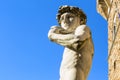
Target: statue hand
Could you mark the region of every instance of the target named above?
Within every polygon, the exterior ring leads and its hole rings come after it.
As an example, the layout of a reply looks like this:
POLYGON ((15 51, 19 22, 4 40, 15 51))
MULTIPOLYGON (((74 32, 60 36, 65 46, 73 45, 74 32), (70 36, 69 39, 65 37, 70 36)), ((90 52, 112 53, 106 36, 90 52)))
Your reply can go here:
POLYGON ((53 32, 54 33, 58 33, 59 32, 58 29, 60 27, 56 26, 52 26, 49 31, 48 34, 49 39, 53 32))
POLYGON ((75 39, 71 39, 70 42, 70 43, 75 44, 73 43, 78 43, 79 39, 77 38, 73 38, 75 39))
POLYGON ((63 34, 60 32, 65 30, 64 29, 58 26, 52 26, 51 29, 55 32, 53 33, 59 34, 63 34))
POLYGON ((68 31, 63 29, 62 27, 56 26, 52 26, 51 29, 52 29, 54 33, 59 34, 69 34, 72 33, 68 31))
POLYGON ((53 25, 55 26, 51 26, 51 29, 55 29, 59 27, 60 26, 53 25))

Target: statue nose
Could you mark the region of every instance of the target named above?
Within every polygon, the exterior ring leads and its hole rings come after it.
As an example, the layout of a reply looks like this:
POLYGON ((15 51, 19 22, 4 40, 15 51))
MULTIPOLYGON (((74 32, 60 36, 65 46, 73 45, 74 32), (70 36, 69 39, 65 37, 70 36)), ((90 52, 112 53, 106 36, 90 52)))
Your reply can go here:
POLYGON ((69 23, 69 20, 67 16, 65 16, 64 19, 64 23, 69 23))

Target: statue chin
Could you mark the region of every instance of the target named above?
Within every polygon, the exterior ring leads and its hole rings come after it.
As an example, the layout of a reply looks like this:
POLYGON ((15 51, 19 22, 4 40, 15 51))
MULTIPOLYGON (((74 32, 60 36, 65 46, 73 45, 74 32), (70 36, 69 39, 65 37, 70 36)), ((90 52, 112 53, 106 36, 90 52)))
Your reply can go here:
POLYGON ((63 29, 67 32, 69 33, 74 32, 72 31, 74 30, 69 27, 65 27, 63 29))
POLYGON ((70 27, 68 26, 65 25, 61 26, 64 30, 66 30, 70 27))
POLYGON ((73 32, 75 32, 73 31, 77 28, 76 25, 64 24, 62 24, 61 27, 68 32, 71 32, 69 33, 73 32))

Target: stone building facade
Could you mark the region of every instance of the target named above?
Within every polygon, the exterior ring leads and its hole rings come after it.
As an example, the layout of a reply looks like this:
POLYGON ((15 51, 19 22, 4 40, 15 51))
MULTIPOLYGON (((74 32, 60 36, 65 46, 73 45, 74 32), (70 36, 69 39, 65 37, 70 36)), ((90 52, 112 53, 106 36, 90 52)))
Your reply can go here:
POLYGON ((109 80, 120 80, 120 27, 119 29, 120 25, 120 0, 97 0, 97 10, 100 15, 104 17, 104 18, 108 23, 108 64, 109 68, 108 69, 109 73, 108 74, 109 80))

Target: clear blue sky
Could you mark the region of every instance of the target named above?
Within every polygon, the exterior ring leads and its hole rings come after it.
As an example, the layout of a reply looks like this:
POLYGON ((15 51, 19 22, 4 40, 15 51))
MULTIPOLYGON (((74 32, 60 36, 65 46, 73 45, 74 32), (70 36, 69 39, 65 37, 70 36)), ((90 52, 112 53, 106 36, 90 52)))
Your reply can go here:
POLYGON ((58 24, 56 18, 57 11, 59 6, 62 5, 68 5, 77 6, 83 9, 83 11, 87 14, 88 20, 87 24, 90 28, 92 32, 93 42, 94 40, 95 51, 93 60, 93 64, 89 75, 87 80, 107 80, 108 78, 108 68, 107 57, 108 53, 107 30, 107 22, 97 13, 96 8, 96 0, 50 0, 0 0, 0 80, 59 80, 59 69, 62 57, 63 49, 65 49, 61 46, 49 41, 48 37, 47 39, 47 34, 49 30, 52 25, 56 25, 58 24))

